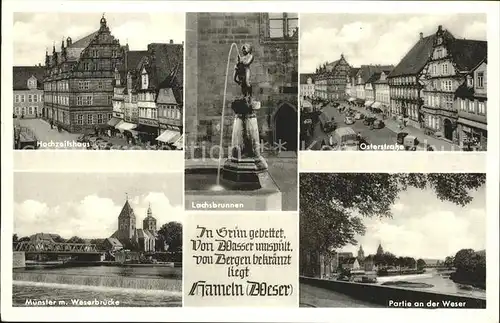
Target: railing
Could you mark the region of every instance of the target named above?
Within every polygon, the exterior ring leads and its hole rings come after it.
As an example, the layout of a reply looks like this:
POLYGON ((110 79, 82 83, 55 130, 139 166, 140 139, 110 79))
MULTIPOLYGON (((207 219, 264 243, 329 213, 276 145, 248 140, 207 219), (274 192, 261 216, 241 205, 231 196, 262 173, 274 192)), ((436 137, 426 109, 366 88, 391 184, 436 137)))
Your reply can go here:
POLYGON ((13 247, 13 251, 36 252, 52 252, 56 253, 58 252, 81 253, 95 253, 99 252, 94 244, 76 243, 63 243, 47 242, 43 241, 39 242, 24 241, 20 242, 14 243, 13 247))

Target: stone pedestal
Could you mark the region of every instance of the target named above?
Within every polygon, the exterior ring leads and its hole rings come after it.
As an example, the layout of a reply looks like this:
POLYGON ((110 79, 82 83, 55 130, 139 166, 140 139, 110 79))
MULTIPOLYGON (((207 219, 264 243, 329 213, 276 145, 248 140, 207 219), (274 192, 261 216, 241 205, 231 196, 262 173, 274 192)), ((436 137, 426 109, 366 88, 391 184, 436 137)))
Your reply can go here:
POLYGON ((267 171, 268 167, 267 163, 260 153, 260 142, 257 119, 256 115, 254 111, 260 107, 260 103, 256 101, 248 102, 245 98, 235 100, 231 106, 235 114, 232 131, 231 150, 229 158, 225 161, 221 175, 221 179, 225 184, 233 189, 250 190, 265 187, 267 182, 272 181, 267 171))

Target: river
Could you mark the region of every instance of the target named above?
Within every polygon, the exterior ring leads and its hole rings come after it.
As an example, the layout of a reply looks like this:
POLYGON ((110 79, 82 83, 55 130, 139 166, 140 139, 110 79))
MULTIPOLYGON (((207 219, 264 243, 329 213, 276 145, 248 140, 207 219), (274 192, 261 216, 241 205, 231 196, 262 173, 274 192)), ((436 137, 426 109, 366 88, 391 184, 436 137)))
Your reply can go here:
POLYGON ((84 267, 22 269, 13 271, 13 306, 116 306, 139 307, 145 306, 150 307, 165 307, 182 306, 182 268, 151 266, 124 267, 120 266, 88 266, 84 267))
POLYGON ((412 275, 411 278, 406 278, 403 276, 398 276, 398 278, 390 277, 383 277, 384 281, 393 281, 402 280, 406 281, 424 283, 428 284, 433 285, 433 287, 425 288, 419 288, 419 290, 434 292, 440 293, 474 297, 486 299, 486 290, 481 289, 466 285, 458 284, 454 282, 447 276, 442 276, 440 273, 433 269, 427 269, 425 274, 419 275, 412 275))

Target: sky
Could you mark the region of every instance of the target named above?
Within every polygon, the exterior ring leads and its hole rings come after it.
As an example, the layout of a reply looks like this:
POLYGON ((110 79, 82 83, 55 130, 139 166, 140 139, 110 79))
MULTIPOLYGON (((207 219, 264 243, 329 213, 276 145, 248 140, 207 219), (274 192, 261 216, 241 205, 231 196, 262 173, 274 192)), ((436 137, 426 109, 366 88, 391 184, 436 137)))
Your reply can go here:
MULTIPOLYGON (((62 39, 66 40, 69 35, 74 42, 99 29, 102 12, 90 13, 49 13, 15 13, 14 18, 13 34, 14 44, 13 60, 15 66, 44 64, 46 48, 51 54, 54 41, 59 52, 62 39)), ((159 14, 131 13, 104 13, 112 35, 119 39, 122 46, 128 43, 131 50, 146 50, 149 43, 168 43, 171 39, 176 43, 182 43, 185 38, 185 13, 163 13, 159 14)))
POLYGON ((142 221, 145 217, 149 203, 151 203, 152 212, 157 221, 158 228, 165 223, 172 221, 182 222, 183 212, 182 198, 183 192, 183 173, 136 173, 132 174, 78 173, 37 173, 22 172, 14 174, 14 232, 20 237, 42 232, 59 234, 66 239, 76 235, 82 238, 105 238, 111 236, 118 228, 118 216, 128 196, 130 205, 135 211, 137 227, 142 229, 142 221))
POLYGON ((369 14, 300 14, 300 59, 301 73, 313 73, 317 66, 327 61, 336 61, 342 53, 351 66, 358 67, 363 64, 390 64, 397 65, 401 59, 419 39, 419 33, 422 32, 424 36, 428 36, 436 32, 439 25, 451 32, 457 38, 463 38, 481 40, 486 40, 486 15, 482 14, 425 15, 397 14, 377 15, 369 14))
POLYGON ((464 207, 459 206, 449 202, 440 201, 432 190, 421 190, 413 188, 401 193, 392 209, 393 219, 386 218, 382 219, 366 218, 362 221, 366 227, 366 235, 357 237, 358 246, 347 246, 342 250, 353 252, 355 256, 361 244, 366 255, 375 253, 380 242, 384 251, 393 253, 397 256, 407 256, 417 258, 444 260, 446 256, 451 256, 461 249, 466 248, 477 250, 486 249, 486 190, 484 186, 471 194, 474 198, 471 203, 464 207))

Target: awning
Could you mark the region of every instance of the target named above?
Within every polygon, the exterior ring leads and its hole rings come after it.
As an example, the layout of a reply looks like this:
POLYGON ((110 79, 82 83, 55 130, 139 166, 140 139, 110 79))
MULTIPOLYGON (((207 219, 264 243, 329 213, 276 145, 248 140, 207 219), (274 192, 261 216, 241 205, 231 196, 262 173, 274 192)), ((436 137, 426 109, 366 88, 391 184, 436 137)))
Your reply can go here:
POLYGON ((171 145, 175 146, 178 149, 183 149, 184 144, 183 135, 180 135, 178 139, 171 145))
POLYGON ((121 119, 114 117, 112 117, 108 122, 107 124, 112 127, 116 126, 116 125, 122 121, 121 119))
POLYGON ((135 124, 129 123, 122 120, 114 127, 116 128, 123 131, 128 130, 130 130, 129 131, 134 129, 138 126, 135 124))
POLYGON ((457 124, 458 123, 459 123, 470 126, 471 127, 481 129, 487 131, 487 125, 482 123, 471 120, 470 120, 463 118, 458 118, 457 124))
POLYGON ((373 103, 371 107, 374 108, 379 108, 381 105, 381 103, 376 101, 376 102, 373 103))
POLYGON ((366 101, 365 103, 365 107, 368 107, 372 105, 373 103, 373 101, 366 101))
POLYGON ((158 141, 160 141, 166 143, 171 143, 175 141, 175 139, 177 139, 179 138, 176 136, 180 136, 180 133, 172 130, 165 130, 155 139, 158 141))
POLYGON ((348 102, 351 102, 356 100, 357 99, 352 97, 348 99, 348 102))

